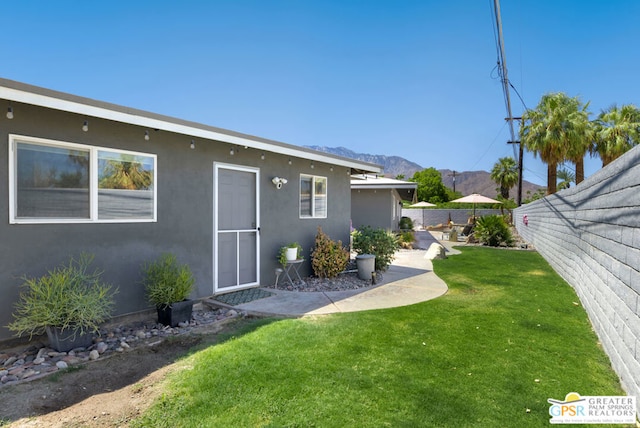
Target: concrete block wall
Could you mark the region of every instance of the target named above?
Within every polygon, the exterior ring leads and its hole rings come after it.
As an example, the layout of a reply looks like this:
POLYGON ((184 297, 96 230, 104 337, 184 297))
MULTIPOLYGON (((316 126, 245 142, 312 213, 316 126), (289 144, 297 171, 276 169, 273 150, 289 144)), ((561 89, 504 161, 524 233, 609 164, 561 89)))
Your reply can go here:
MULTIPOLYGON (((640 398, 640 146, 636 148, 590 177, 578 186, 557 193, 514 210, 514 222, 519 233, 527 242, 532 243, 539 252, 562 277, 575 289, 590 318, 594 328, 618 375, 626 392, 640 398)), ((597 391, 585 391, 584 394, 596 395, 597 391)))
MULTIPOLYGON (((439 224, 446 224, 450 217, 455 224, 466 224, 469 217, 473 215, 473 209, 446 209, 428 208, 424 209, 408 208, 402 208, 402 215, 411 218, 415 227, 430 226, 435 226, 439 224)), ((476 209, 476 217, 487 215, 497 215, 501 214, 500 209, 476 209)))

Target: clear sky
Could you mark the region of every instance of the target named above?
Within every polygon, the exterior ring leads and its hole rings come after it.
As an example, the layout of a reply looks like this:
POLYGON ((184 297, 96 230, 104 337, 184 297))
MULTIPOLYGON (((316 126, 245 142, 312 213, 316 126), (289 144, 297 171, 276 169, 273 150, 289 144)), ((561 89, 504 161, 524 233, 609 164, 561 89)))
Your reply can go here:
MULTIPOLYGON (((4 39, 0 46, 0 77, 298 145, 342 146, 357 152, 402 156, 423 166, 457 170, 490 170, 499 157, 512 156, 504 97, 496 71, 497 51, 491 0, 318 0, 45 1, 4 1, 0 7, 4 39)), ((640 103, 639 72, 640 0, 501 0, 501 8, 509 78, 528 108, 534 108, 544 93, 561 91, 589 102, 593 117, 612 104, 640 103)), ((529 153, 525 157, 525 179, 545 185, 547 168, 529 153)), ((513 116, 520 116, 525 107, 512 90, 513 116)), ((587 176, 601 168, 599 159, 587 159, 585 170, 587 176)))

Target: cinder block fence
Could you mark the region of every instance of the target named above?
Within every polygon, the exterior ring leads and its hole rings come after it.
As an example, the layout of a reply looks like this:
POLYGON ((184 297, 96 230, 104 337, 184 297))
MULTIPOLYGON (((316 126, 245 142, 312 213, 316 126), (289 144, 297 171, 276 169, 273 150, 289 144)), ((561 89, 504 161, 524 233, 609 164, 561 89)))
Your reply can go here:
MULTIPOLYGON (((420 227, 435 226, 439 224, 446 224, 450 218, 456 224, 466 224, 469 218, 473 213, 473 209, 446 209, 428 208, 424 209, 408 208, 402 208, 402 216, 411 218, 415 227, 420 227)), ((499 209, 476 209, 476 217, 488 215, 498 215, 502 213, 499 209)), ((506 209, 504 212, 507 213, 506 209)))
MULTIPOLYGON (((518 208, 514 213, 514 222, 519 233, 526 241, 532 243, 539 252, 576 291, 627 393, 640 398, 640 157, 640 146, 636 148, 590 177, 579 185, 518 208)), ((583 392, 596 395, 597 391, 583 392)), ((572 347, 568 342, 567 351, 572 347)))

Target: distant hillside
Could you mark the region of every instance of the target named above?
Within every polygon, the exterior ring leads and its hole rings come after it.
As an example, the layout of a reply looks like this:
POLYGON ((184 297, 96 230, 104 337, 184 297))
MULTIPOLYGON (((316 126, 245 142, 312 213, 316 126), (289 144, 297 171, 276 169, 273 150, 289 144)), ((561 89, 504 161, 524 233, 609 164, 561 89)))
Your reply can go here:
MULTIPOLYGON (((455 190, 465 195, 473 193, 478 193, 490 197, 495 198, 499 192, 497 184, 490 178, 490 173, 486 171, 470 171, 460 172, 456 171, 456 181, 455 190)), ((532 194, 544 187, 529 182, 525 180, 522 187, 522 197, 526 200, 528 191, 532 194)), ((443 169, 438 171, 441 173, 443 184, 453 190, 453 171, 448 169, 443 169)), ((515 199, 517 195, 517 185, 510 190, 510 197, 515 199)))
MULTIPOLYGON (((375 155, 358 153, 343 147, 334 148, 321 146, 305 146, 312 149, 340 156, 376 164, 383 166, 384 175, 388 177, 395 177, 399 175, 404 175, 405 179, 410 179, 415 172, 425 169, 425 167, 398 156, 375 155)), ((455 190, 465 195, 473 193, 477 193, 494 198, 498 195, 497 184, 490 177, 489 171, 466 171, 462 172, 456 171, 456 181, 455 190)), ((440 169, 443 184, 453 190, 453 171, 448 169, 440 169)), ((523 199, 527 197, 528 190, 532 194, 543 187, 527 181, 523 181, 523 199)), ((515 186, 510 192, 510 197, 515 198, 517 193, 517 187, 515 186)))
POLYGON ((373 155, 369 154, 358 153, 343 147, 334 148, 321 146, 306 146, 307 147, 319 151, 375 164, 382 165, 385 176, 391 177, 395 177, 399 175, 403 175, 407 178, 412 177, 415 172, 425 169, 418 164, 401 157, 397 156, 373 155))

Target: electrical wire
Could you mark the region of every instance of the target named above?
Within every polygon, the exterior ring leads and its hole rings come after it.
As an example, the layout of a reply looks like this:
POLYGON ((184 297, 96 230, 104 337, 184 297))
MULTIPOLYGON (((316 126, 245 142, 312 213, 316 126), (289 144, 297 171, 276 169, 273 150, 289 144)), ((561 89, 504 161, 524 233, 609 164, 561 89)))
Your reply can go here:
MULTIPOLYGON (((513 125, 513 120, 509 90, 510 84, 507 73, 506 61, 504 51, 505 51, 504 42, 502 38, 502 28, 498 3, 498 0, 490 1, 490 5, 491 11, 495 18, 494 39, 496 43, 497 59, 497 73, 500 78, 502 85, 502 89, 507 115, 507 120, 509 124, 510 135, 511 137, 510 141, 516 141, 516 137, 513 125)), ((513 149, 515 159, 518 155, 514 144, 513 149)))
MULTIPOLYGON (((501 56, 498 37, 497 30, 496 26, 492 25, 493 32, 494 38, 494 42, 496 49, 497 65, 491 70, 493 75, 493 70, 497 70, 498 77, 496 78, 501 79, 501 56)), ((495 5, 492 0, 489 0, 491 19, 493 20, 496 15, 495 9, 495 5)))
POLYGON ((529 110, 520 94, 510 81, 508 82, 510 86, 514 91, 518 97, 522 104, 525 110, 525 111, 529 111, 529 110))
POLYGON ((493 145, 495 143, 502 133, 506 124, 506 122, 505 122, 498 133, 494 138, 485 151, 476 161, 470 169, 473 170, 480 162, 489 151, 493 145))
POLYGON ((540 175, 535 171, 525 167, 524 170, 539 178, 544 181, 546 181, 547 177, 544 177, 540 175))

